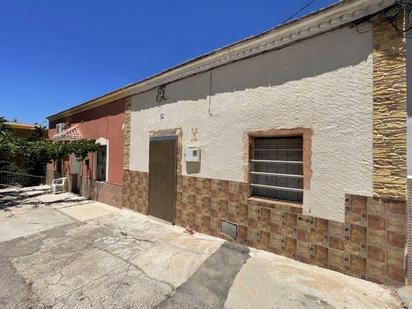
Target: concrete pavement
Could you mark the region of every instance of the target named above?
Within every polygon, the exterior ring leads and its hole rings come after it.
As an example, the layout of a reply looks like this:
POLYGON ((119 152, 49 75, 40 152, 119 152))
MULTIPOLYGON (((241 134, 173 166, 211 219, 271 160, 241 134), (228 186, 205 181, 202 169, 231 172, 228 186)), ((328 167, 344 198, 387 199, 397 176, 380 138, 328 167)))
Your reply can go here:
MULTIPOLYGON (((369 282, 265 252, 226 242, 221 239, 197 233, 192 236, 185 233, 183 228, 167 224, 128 210, 121 210, 99 203, 85 200, 71 194, 50 195, 42 189, 40 193, 35 190, 25 190, 26 196, 0 211, 0 308, 223 308, 402 308, 402 303, 394 290, 369 282)), ((0 205, 5 203, 7 193, 0 191, 0 205)))

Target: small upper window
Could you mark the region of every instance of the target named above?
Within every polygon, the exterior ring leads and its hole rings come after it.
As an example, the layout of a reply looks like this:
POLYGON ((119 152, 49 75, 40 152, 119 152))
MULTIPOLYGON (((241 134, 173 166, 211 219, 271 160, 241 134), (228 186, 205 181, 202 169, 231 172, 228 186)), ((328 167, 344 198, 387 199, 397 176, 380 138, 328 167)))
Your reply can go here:
POLYGON ((63 133, 64 128, 65 130, 66 124, 64 123, 57 123, 56 126, 56 134, 60 134, 63 133))
POLYGON ((103 146, 99 146, 99 148, 97 152, 96 173, 96 180, 101 181, 106 181, 106 176, 107 156, 107 150, 105 145, 103 146))
POLYGON ((302 203, 303 199, 303 138, 299 136, 297 137, 271 137, 253 138, 251 145, 250 167, 251 178, 251 183, 250 183, 252 195, 255 196, 302 203))

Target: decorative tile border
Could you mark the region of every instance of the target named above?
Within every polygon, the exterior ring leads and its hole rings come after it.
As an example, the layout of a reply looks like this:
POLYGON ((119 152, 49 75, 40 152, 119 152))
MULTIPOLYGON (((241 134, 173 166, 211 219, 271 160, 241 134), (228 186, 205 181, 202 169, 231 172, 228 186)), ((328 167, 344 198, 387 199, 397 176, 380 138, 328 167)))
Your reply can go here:
POLYGON ((127 97, 125 100, 125 118, 123 126, 124 145, 123 162, 123 169, 125 170, 129 170, 130 150, 131 128, 131 97, 127 97))
MULTIPOLYGON (((383 17, 379 15, 374 18, 373 43, 374 48, 373 55, 373 188, 375 197, 406 200, 406 152, 407 142, 406 138, 407 106, 406 53, 406 42, 401 32, 395 30, 393 26, 383 17)), ((403 29, 403 15, 395 21, 399 29, 403 29)))

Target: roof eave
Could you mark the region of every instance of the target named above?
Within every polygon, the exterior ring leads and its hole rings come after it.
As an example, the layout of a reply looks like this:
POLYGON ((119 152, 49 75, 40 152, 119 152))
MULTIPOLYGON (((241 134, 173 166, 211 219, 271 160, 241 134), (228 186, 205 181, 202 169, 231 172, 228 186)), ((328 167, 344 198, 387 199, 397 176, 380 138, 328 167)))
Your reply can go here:
POLYGON ((259 34, 195 58, 159 73, 137 82, 118 89, 69 109, 47 117, 49 121, 56 120, 92 108, 152 89, 161 85, 166 84, 236 61, 247 58, 272 50, 278 49, 298 41, 312 37, 344 26, 355 21, 374 14, 394 4, 396 0, 351 0, 339 2, 326 8, 259 34))

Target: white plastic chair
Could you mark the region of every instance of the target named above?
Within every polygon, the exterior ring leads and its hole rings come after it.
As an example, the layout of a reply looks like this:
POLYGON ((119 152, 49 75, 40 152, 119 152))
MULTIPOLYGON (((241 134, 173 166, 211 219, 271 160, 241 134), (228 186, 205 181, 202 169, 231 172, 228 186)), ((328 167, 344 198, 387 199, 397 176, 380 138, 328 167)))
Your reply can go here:
POLYGON ((67 177, 61 177, 63 178, 58 178, 53 180, 51 184, 51 188, 53 192, 53 194, 56 194, 57 191, 64 192, 67 179, 67 177))

